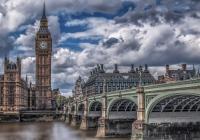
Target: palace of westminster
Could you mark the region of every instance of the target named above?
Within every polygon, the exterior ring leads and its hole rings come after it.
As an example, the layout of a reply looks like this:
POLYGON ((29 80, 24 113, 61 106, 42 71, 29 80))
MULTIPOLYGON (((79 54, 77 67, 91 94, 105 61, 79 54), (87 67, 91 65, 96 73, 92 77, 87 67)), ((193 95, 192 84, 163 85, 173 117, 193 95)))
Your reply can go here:
MULTIPOLYGON (((12 62, 6 57, 4 61, 4 74, 0 76, 0 112, 17 112, 21 110, 47 110, 52 109, 53 92, 51 88, 51 65, 52 45, 52 41, 51 34, 48 29, 48 21, 46 16, 45 5, 44 3, 43 13, 42 17, 40 21, 40 27, 36 35, 35 44, 36 68, 35 76, 36 78, 36 83, 34 84, 28 83, 28 79, 22 79, 21 74, 21 59, 17 58, 16 62, 12 62)), ((123 73, 119 71, 118 67, 119 66, 115 64, 113 72, 109 73, 105 71, 103 64, 98 64, 96 68, 92 70, 90 75, 86 83, 80 76, 76 81, 74 90, 73 91, 73 95, 77 96, 81 94, 88 95, 99 94, 103 92, 103 85, 106 80, 106 91, 108 92, 118 90, 127 89, 138 85, 140 82, 144 85, 162 83, 170 81, 190 79, 196 76, 196 72, 194 68, 192 70, 188 70, 186 64, 183 64, 181 69, 175 70, 170 69, 169 65, 166 65, 166 72, 164 76, 159 76, 157 80, 153 77, 148 68, 148 64, 143 67, 139 65, 139 68, 135 68, 132 64, 129 72, 123 73)))
POLYGON ((45 5, 44 3, 42 19, 40 21, 40 27, 36 35, 35 42, 36 67, 36 71, 35 75, 36 79, 36 84, 34 85, 28 82, 27 77, 26 80, 21 78, 21 59, 18 57, 16 63, 11 61, 6 57, 4 61, 4 74, 0 76, 0 112, 18 112, 21 110, 47 110, 52 109, 52 100, 51 79, 51 65, 52 45, 52 41, 51 34, 48 29, 48 21, 46 16, 45 5))

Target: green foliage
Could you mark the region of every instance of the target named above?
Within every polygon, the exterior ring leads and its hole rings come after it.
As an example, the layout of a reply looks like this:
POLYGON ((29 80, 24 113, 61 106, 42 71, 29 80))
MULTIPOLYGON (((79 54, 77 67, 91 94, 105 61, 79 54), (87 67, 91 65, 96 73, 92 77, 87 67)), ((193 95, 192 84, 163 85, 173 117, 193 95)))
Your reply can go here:
POLYGON ((56 96, 56 108, 61 109, 67 101, 66 97, 61 95, 57 95, 59 96, 56 96))

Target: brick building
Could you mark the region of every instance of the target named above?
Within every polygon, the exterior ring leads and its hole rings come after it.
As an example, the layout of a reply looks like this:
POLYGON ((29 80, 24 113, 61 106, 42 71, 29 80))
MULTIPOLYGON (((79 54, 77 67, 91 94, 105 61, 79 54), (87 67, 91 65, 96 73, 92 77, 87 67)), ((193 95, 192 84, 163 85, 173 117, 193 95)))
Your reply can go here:
POLYGON ((82 94, 83 92, 83 88, 84 84, 85 84, 83 79, 79 76, 77 80, 76 81, 75 86, 73 92, 73 96, 78 96, 82 94))
POLYGON ((28 82, 25 80, 21 78, 21 61, 18 57, 16 63, 11 61, 7 58, 5 58, 4 65, 4 74, 0 76, 0 110, 4 112, 16 112, 20 110, 27 109, 28 107, 28 82))
POLYGON ((172 69, 171 70, 170 65, 166 65, 165 70, 165 75, 162 75, 158 77, 158 81, 159 83, 163 83, 173 81, 187 80, 193 78, 197 77, 196 76, 196 71, 194 67, 194 65, 192 69, 188 69, 187 66, 187 64, 182 64, 180 69, 172 69))

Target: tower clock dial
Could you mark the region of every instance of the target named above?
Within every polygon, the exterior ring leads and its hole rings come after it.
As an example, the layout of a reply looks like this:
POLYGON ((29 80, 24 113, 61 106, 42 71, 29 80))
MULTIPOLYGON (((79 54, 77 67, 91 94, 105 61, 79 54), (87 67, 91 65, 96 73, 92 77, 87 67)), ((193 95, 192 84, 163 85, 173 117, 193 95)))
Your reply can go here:
POLYGON ((42 49, 46 49, 47 47, 47 42, 43 41, 40 43, 40 48, 42 49))

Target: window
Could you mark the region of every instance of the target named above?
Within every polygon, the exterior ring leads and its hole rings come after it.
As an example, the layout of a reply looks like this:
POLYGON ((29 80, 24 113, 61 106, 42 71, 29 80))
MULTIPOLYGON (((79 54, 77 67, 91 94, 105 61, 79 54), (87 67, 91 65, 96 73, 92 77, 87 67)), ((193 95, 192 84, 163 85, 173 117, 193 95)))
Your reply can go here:
POLYGON ((0 105, 4 104, 3 103, 3 87, 1 87, 0 90, 0 105))
POLYGON ((13 106, 14 104, 14 98, 15 100, 14 96, 14 92, 15 94, 14 90, 15 90, 14 86, 9 86, 8 93, 8 104, 9 106, 13 106))

